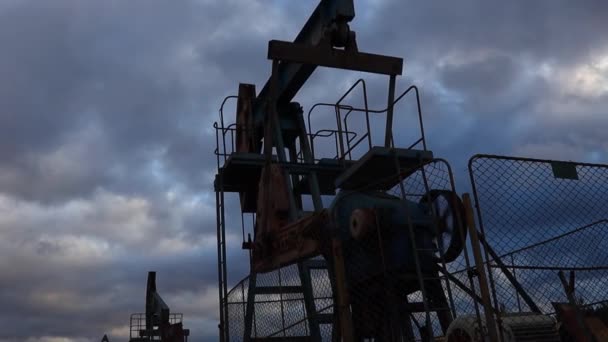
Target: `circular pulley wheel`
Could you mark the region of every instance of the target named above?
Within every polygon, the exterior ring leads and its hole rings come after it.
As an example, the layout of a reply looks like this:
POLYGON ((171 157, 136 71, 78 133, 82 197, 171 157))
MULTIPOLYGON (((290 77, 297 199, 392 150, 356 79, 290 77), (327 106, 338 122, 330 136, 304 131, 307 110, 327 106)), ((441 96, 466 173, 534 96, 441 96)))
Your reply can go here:
MULTIPOLYGON (((430 210, 435 212, 431 214, 437 223, 438 231, 439 235, 435 237, 435 243, 443 255, 444 262, 450 262, 456 259, 464 247, 467 229, 466 224, 464 206, 456 193, 448 190, 430 190, 428 194, 423 197, 420 202, 428 206, 430 210)), ((439 252, 435 256, 438 262, 441 260, 439 252)))

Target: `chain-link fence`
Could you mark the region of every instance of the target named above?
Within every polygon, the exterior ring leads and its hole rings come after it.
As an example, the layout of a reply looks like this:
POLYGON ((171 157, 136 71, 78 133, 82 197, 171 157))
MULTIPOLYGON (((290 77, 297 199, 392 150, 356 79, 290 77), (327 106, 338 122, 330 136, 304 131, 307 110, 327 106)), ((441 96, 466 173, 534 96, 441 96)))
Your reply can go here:
MULTIPOLYGON (((608 338, 607 329, 608 245, 608 166, 492 156, 476 156, 469 162, 478 222, 494 315, 499 318, 498 333, 514 336, 537 334, 552 341, 559 341, 558 332, 565 336, 594 335, 598 341, 608 338)), ((343 191, 334 198, 330 211, 342 244, 346 287, 355 338, 415 340, 426 340, 428 335, 444 336, 459 318, 461 326, 479 330, 484 314, 477 275, 469 257, 471 243, 464 222, 464 208, 455 194, 450 166, 444 160, 434 160, 419 167, 387 191, 373 190, 375 184, 369 183, 369 188, 343 191)), ((330 341, 338 320, 334 313, 334 288, 327 268, 307 269, 311 287, 314 315, 310 316, 302 286, 301 269, 294 265, 279 270, 246 278, 230 292, 226 302, 230 340, 241 340, 248 328, 252 337, 305 337, 311 335, 311 319, 318 322, 321 340, 330 341), (253 293, 256 298, 251 304, 251 325, 246 324, 248 297, 253 293), (250 291, 251 281, 255 281, 257 291, 250 291)))
POLYGON ((606 311, 597 308, 608 299, 608 237, 608 166, 532 159, 491 156, 475 156, 470 161, 469 166, 482 236, 487 244, 485 248, 494 305, 504 316, 537 310, 563 321, 562 334, 573 336, 585 336, 579 334, 593 334, 597 340, 608 340, 608 335, 606 311), (556 303, 576 304, 568 322, 567 312, 562 312, 565 306, 556 303))
MULTIPOLYGON (((452 320, 460 314, 474 314, 470 279, 465 277, 462 281, 455 277, 448 277, 451 270, 468 269, 463 207, 454 189, 453 179, 449 165, 444 160, 434 160, 409 171, 396 170, 397 174, 405 173, 404 179, 386 192, 370 190, 375 188, 373 183, 369 183, 366 188, 338 194, 331 209, 334 220, 340 228, 348 289, 355 339, 394 340, 398 341, 425 340, 431 335, 436 337, 445 335, 452 320)), ((382 183, 386 180, 373 180, 382 183)))
MULTIPOLYGON (((229 293, 225 304, 228 312, 228 328, 230 341, 242 341, 248 328, 252 337, 301 337, 310 336, 309 325, 309 317, 306 307, 303 285, 297 264, 270 272, 247 277, 235 286, 229 293), (250 304, 252 309, 250 322, 251 326, 247 327, 247 312, 248 298, 251 294, 255 298, 250 304), (249 288, 255 281, 255 288, 249 288)), ((309 269, 315 312, 314 316, 331 315, 333 311, 332 289, 327 270, 322 268, 309 269)), ((331 334, 331 324, 321 324, 320 329, 323 340, 330 340, 331 334)))

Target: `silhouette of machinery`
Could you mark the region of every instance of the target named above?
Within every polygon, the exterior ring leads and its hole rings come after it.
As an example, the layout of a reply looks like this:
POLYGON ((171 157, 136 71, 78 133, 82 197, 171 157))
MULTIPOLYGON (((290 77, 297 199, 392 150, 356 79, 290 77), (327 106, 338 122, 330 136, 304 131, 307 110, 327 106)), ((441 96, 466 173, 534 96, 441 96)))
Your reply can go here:
POLYGON ((189 330, 183 328, 182 321, 183 315, 180 313, 171 313, 168 306, 157 291, 156 282, 156 272, 149 272, 147 280, 146 297, 146 309, 145 313, 136 313, 131 315, 130 324, 130 342, 143 342, 152 341, 175 342, 187 342, 189 334, 189 330))
POLYGON ((358 51, 355 32, 351 31, 348 23, 354 18, 353 0, 322 0, 293 43, 273 40, 268 44, 268 57, 272 62, 271 76, 259 94, 253 84, 239 84, 235 125, 226 128, 222 114, 219 138, 235 133, 234 149, 229 151, 218 146, 218 172, 215 183, 218 212, 218 238, 220 293, 220 336, 223 341, 231 340, 228 327, 230 321, 225 300, 227 293, 224 208, 224 192, 239 193, 242 213, 255 213, 254 237, 242 245, 252 253, 243 337, 245 341, 253 340, 252 328, 256 295, 291 295, 297 292, 304 297, 309 333, 305 340, 321 341, 320 323, 332 323, 334 339, 355 340, 370 338, 380 341, 414 337, 411 328, 404 327, 404 313, 427 312, 426 331, 431 331, 428 312, 436 312, 444 334, 453 319, 438 272, 463 250, 464 215, 460 199, 454 191, 430 189, 425 180, 425 194, 415 201, 407 198, 402 181, 434 160, 433 153, 427 149, 421 122, 421 137, 412 147, 395 148, 392 129, 396 77, 402 73, 403 62, 401 58, 365 53, 358 51), (373 146, 368 125, 369 150, 358 159, 349 158, 354 145, 366 140, 352 141, 338 117, 336 130, 326 130, 335 135, 338 152, 335 158, 315 158, 312 143, 315 133, 307 131, 302 106, 292 100, 317 66, 373 73, 389 77, 384 146, 373 146), (322 269, 328 271, 333 294, 333 315, 316 312, 309 269, 322 269), (257 286, 255 276, 294 264, 298 266, 301 286, 257 286), (423 295, 419 302, 408 303, 406 296, 420 290, 423 295), (307 212, 302 208, 306 196, 310 196, 315 211, 307 212), (321 195, 334 195, 331 205, 324 206, 321 195), (391 195, 388 191, 400 187, 400 196, 391 195))

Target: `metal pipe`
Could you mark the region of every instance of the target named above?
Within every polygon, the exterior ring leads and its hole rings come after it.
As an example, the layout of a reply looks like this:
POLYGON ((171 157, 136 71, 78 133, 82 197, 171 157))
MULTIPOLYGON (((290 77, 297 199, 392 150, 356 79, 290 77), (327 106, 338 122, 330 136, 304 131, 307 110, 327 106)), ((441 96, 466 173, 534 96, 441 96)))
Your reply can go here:
MULTIPOLYGON (((516 289, 515 291, 518 310, 521 314, 522 311, 521 302, 519 294, 516 289)), ((514 267, 512 267, 512 272, 515 279, 517 279, 516 272, 514 267)), ((511 254, 511 264, 514 265, 515 265, 514 258, 513 254, 512 256, 511 254)))
POLYGON ((218 264, 218 288, 220 312, 220 322, 219 326, 220 334, 220 341, 222 342, 226 341, 225 334, 226 329, 224 325, 225 321, 224 312, 223 287, 222 285, 223 281, 222 268, 222 260, 221 247, 222 243, 221 236, 220 206, 219 195, 219 191, 216 190, 216 214, 217 236, 217 242, 218 264))
MULTIPOLYGON (((472 165, 473 157, 469 161, 468 166, 473 195, 475 200, 475 209, 479 220, 480 236, 481 234, 480 241, 485 241, 484 237, 485 235, 485 228, 483 222, 481 218, 481 211, 478 200, 478 195, 475 181, 474 180, 472 171, 472 165)), ((489 283, 495 307, 499 308, 499 303, 494 282, 492 270, 488 262, 486 267, 488 274, 489 283)), ((484 256, 486 261, 490 260, 490 255, 489 251, 488 244, 484 244, 484 256)), ((472 221, 473 225, 475 222, 473 216, 472 221)), ((477 231, 475 231, 475 236, 478 236, 477 231)), ((529 302, 526 303, 532 308, 529 302)), ((469 199, 469 202, 472 206, 472 203, 469 199)), ((532 305, 536 306, 535 305, 532 301, 532 305)))
POLYGON ((422 116, 421 106, 420 101, 418 88, 414 85, 409 88, 411 89, 412 87, 415 91, 417 106, 419 121, 420 128, 421 132, 421 139, 423 144, 423 148, 426 152, 427 149, 425 136, 423 123, 422 116))
POLYGON ((225 132, 224 130, 225 126, 224 117, 223 112, 224 106, 229 99, 238 99, 238 96, 234 95, 230 95, 230 96, 225 97, 221 104, 219 111, 220 116, 220 120, 222 132, 222 138, 223 143, 222 145, 224 155, 226 153, 225 132))
POLYGON ((337 135, 339 142, 339 146, 340 150, 339 151, 341 156, 337 159, 342 159, 344 156, 344 144, 342 132, 340 114, 340 110, 338 106, 335 107, 335 112, 338 132, 337 135))
POLYGON ((396 76, 392 74, 389 79, 388 102, 388 108, 386 122, 385 143, 385 147, 388 148, 394 145, 392 133, 393 116, 394 100, 395 90, 396 76))
POLYGON ((492 307, 486 274, 484 270, 480 244, 477 233, 472 206, 469 194, 463 194, 462 198, 465 208, 467 224, 469 229, 469 234, 471 238, 471 243, 473 251, 479 283, 481 296, 483 301, 486 324, 489 336, 491 341, 499 341, 497 329, 494 318, 492 313, 496 311, 492 307))

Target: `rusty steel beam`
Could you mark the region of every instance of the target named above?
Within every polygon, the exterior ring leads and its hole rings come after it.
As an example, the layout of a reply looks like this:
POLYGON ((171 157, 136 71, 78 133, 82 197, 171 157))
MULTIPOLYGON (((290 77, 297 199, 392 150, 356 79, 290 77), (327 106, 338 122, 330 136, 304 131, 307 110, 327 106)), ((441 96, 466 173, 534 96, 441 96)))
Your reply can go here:
POLYGON ((328 221, 328 215, 325 210, 321 210, 275 230, 272 234, 266 236, 266 238, 258 238, 254 244, 252 256, 252 273, 262 273, 269 272, 281 267, 285 267, 296 263, 306 259, 320 255, 323 249, 321 234, 328 221))
POLYGON ((312 65, 366 72, 389 75, 401 75, 403 67, 403 59, 395 57, 352 51, 337 49, 325 44, 314 46, 275 40, 269 41, 268 58, 272 60, 279 60, 284 62, 297 63, 308 65, 312 65))
MULTIPOLYGON (((293 42, 310 46, 316 46, 324 37, 326 28, 333 22, 340 20, 350 22, 355 16, 353 0, 322 0, 311 15, 293 42)), ((276 92, 277 100, 278 104, 284 104, 290 102, 314 71, 316 67, 315 65, 306 65, 295 63, 280 63, 278 70, 278 88, 276 92)), ((269 78, 259 94, 255 104, 254 117, 255 123, 259 125, 263 122, 264 115, 266 108, 266 102, 269 100, 271 79, 269 78)))

